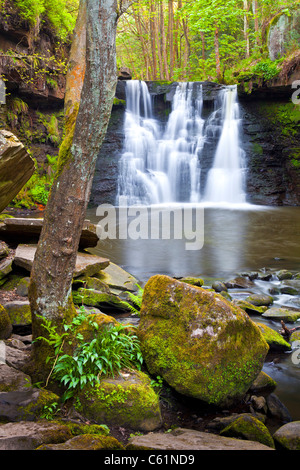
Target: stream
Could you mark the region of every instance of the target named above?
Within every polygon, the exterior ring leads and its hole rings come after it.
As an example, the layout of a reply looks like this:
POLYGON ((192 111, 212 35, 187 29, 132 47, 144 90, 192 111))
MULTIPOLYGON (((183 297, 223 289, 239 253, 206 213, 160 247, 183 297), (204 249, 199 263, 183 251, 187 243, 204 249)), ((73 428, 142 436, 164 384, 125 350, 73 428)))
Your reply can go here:
MULTIPOLYGON (((204 244, 200 250, 186 250, 186 239, 155 240, 150 239, 112 239, 100 240, 97 247, 89 251, 101 256, 106 257, 132 274, 143 284, 154 274, 164 274, 178 277, 197 276, 202 278, 208 287, 216 280, 230 280, 240 273, 268 269, 274 270, 287 269, 293 272, 300 272, 300 207, 276 207, 254 206, 246 204, 220 207, 204 206, 204 244)), ((278 353, 265 363, 263 370, 276 381, 277 387, 275 392, 288 409, 293 420, 300 420, 299 398, 300 394, 300 364, 293 364, 290 353, 278 353)), ((267 292, 279 281, 273 280, 267 281, 255 281, 255 286, 250 289, 229 289, 231 297, 244 298, 251 292, 267 292)), ((274 296, 274 305, 300 307, 300 296, 280 295, 274 296)), ((280 329, 280 322, 250 316, 253 320, 263 322, 277 331, 280 329)), ((97 225, 100 219, 96 215, 96 208, 90 208, 87 213, 87 218, 97 225)), ((287 323, 288 327, 296 326, 287 323)))

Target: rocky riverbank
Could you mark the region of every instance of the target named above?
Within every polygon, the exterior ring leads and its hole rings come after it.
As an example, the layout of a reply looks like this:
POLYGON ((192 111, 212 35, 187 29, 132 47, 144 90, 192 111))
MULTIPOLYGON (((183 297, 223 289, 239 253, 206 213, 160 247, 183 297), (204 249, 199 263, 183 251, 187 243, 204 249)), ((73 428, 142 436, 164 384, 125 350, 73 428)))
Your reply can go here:
POLYGON ((214 450, 229 449, 241 450, 260 449, 300 449, 299 421, 295 421, 276 393, 276 382, 262 370, 263 362, 283 354, 297 355, 293 347, 299 339, 300 333, 298 328, 300 287, 300 275, 286 270, 243 273, 225 282, 216 281, 208 285, 200 278, 173 279, 166 276, 153 276, 142 289, 134 277, 109 261, 93 256, 93 261, 74 274, 73 297, 79 312, 83 308, 89 311, 99 326, 110 324, 132 325, 136 327, 144 358, 142 370, 134 372, 125 370, 117 377, 101 381, 101 387, 80 397, 80 401, 61 402, 62 388, 32 383, 30 371, 32 345, 30 308, 27 296, 32 257, 27 258, 28 250, 20 254, 20 246, 10 246, 3 241, 1 247, 0 333, 2 358, 0 368, 0 449, 121 449, 129 451, 140 449, 214 450), (295 306, 277 306, 278 295, 288 296, 295 306), (209 375, 214 377, 220 363, 226 375, 211 381, 209 375), (233 360, 240 373, 228 377, 233 360), (267 292, 257 291, 258 283, 265 283, 267 292), (141 312, 137 298, 142 292, 144 293, 141 312), (208 394, 196 384, 205 381, 208 394), (274 323, 273 329, 265 324, 270 317, 274 323), (156 345, 150 340, 149 331, 154 334, 156 345), (162 326, 166 329, 164 335, 159 339, 162 326), (207 377, 206 371, 215 363, 207 377), (170 324, 176 319, 177 327, 170 324), (208 353, 210 341, 212 354, 208 353))

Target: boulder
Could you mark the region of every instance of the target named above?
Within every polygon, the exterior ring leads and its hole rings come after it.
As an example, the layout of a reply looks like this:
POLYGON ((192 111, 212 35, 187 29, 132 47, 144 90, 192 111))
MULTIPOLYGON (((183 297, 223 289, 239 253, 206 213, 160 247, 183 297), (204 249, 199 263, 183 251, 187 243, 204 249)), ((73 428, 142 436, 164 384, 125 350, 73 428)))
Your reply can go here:
POLYGON ((38 450, 62 450, 66 451, 75 450, 82 450, 86 451, 99 450, 125 450, 124 446, 113 437, 107 436, 100 436, 92 434, 81 434, 83 435, 76 436, 63 443, 53 444, 43 444, 35 449, 38 450))
POLYGON ((275 445, 272 437, 268 429, 261 421, 254 417, 248 415, 244 415, 239 417, 231 423, 225 428, 221 431, 220 435, 228 437, 232 437, 240 439, 244 439, 252 441, 256 441, 268 447, 275 448, 275 445))
POLYGON ((215 293, 177 281, 167 276, 158 275, 152 277, 145 286, 138 330, 143 357, 151 374, 160 376, 179 393, 200 399, 210 404, 223 406, 242 398, 262 368, 268 350, 268 346, 259 329, 244 311, 233 305, 221 296, 215 293))
POLYGON ((191 285, 202 287, 204 285, 204 281, 200 278, 194 277, 183 277, 185 278, 181 278, 180 281, 183 282, 187 283, 191 285))
POLYGON ((1 187, 0 196, 0 212, 2 212, 14 198, 34 173, 34 161, 27 152, 23 144, 19 141, 15 135, 8 131, 4 130, 0 130, 0 189, 1 187))
MULTIPOLYGON (((37 419, 41 414, 45 406, 50 405, 54 402, 58 402, 59 398, 57 395, 47 390, 34 388, 27 388, 27 390, 23 390, 4 392, 0 392, 0 419, 13 422, 26 420, 27 421, 32 421, 37 419)), ((1 430, 0 435, 1 437, 1 430)))
POLYGON ((214 281, 212 284, 212 288, 217 292, 219 293, 224 292, 228 291, 227 290, 227 287, 226 287, 225 283, 224 283, 220 281, 214 281))
POLYGON ((73 292, 73 302, 79 305, 83 304, 83 305, 101 308, 103 309, 107 308, 111 309, 113 308, 117 310, 125 311, 129 311, 128 304, 120 299, 117 295, 111 293, 103 292, 91 289, 79 288, 78 290, 73 292))
POLYGON ((239 277, 237 277, 229 281, 225 282, 226 287, 229 288, 247 288, 252 287, 255 285, 253 281, 248 278, 241 276, 239 277))
POLYGON ((248 302, 253 305, 258 306, 268 306, 272 304, 274 300, 272 296, 265 294, 254 294, 249 296, 244 300, 247 302, 248 302))
POLYGON ((275 273, 275 274, 278 279, 282 281, 283 280, 287 280, 292 279, 293 275, 290 271, 286 270, 281 270, 275 273))
POLYGON ((117 291, 131 291, 133 292, 137 290, 137 286, 136 285, 138 282, 136 278, 114 263, 110 262, 110 264, 99 273, 98 272, 97 277, 104 282, 109 286, 111 290, 114 289, 117 291))
POLYGON ((4 304, 4 307, 8 314, 10 318, 12 325, 30 325, 32 321, 31 314, 30 304, 28 300, 21 301, 17 300, 13 300, 15 301, 11 301, 4 304))
MULTIPOLYGON (((22 243, 26 242, 29 243, 37 243, 38 239, 39 239, 43 224, 43 218, 5 218, 0 225, 0 234, 1 238, 9 242, 22 243)), ((96 233, 96 226, 88 220, 85 219, 79 243, 79 248, 82 249, 96 246, 99 240, 99 239, 96 233)))
POLYGON ((288 422, 292 421, 291 415, 290 414, 287 408, 280 400, 276 394, 272 393, 266 397, 266 399, 268 410, 268 414, 273 418, 284 423, 288 423, 288 422))
MULTIPOLYGON (((150 433, 145 435, 132 437, 126 447, 127 450, 155 450, 159 451, 164 450, 172 451, 189 450, 273 450, 272 448, 258 442, 248 441, 216 435, 211 433, 197 431, 190 429, 178 428, 168 433, 150 433)), ((184 463, 188 463, 188 456, 185 456, 186 459, 184 463)))
MULTIPOLYGON (((74 278, 82 276, 86 276, 90 277, 102 270, 106 268, 109 264, 109 259, 103 258, 91 254, 78 252, 77 257, 76 264, 73 276, 74 278)), ((30 272, 32 267, 37 246, 36 245, 20 244, 17 248, 15 254, 14 263, 18 266, 23 268, 30 272)))
POLYGON ((2 260, 1 259, 0 266, 0 280, 1 280, 7 276, 12 270, 13 257, 9 256, 2 260))
POLYGON ((0 340, 4 340, 10 337, 13 328, 12 325, 10 317, 6 309, 1 305, 0 306, 0 340))
POLYGON ((29 421, 15 422, 0 425, 0 450, 34 450, 42 444, 51 443, 56 443, 65 442, 73 437, 68 425, 42 420, 34 422, 29 421))
POLYGON ((274 433, 273 437, 275 441, 277 447, 286 450, 300 450, 300 421, 293 421, 282 426, 274 433))
POLYGON ((26 374, 16 369, 5 364, 0 364, 0 392, 17 391, 24 391, 28 390, 28 386, 32 383, 30 377, 26 374))
POLYGON ((233 299, 233 304, 244 310, 247 313, 250 315, 258 315, 264 313, 267 309, 269 307, 263 306, 258 306, 251 304, 251 303, 244 300, 238 299, 233 299))
POLYGON ((266 325, 262 323, 257 323, 265 339, 269 346, 271 352, 272 351, 287 351, 291 350, 291 345, 284 339, 282 335, 273 329, 266 325))
POLYGON ((272 307, 268 309, 262 314, 262 317, 264 317, 268 319, 278 320, 282 320, 286 322, 296 322, 300 317, 300 310, 286 307, 272 307))
POLYGON ((253 382, 249 390, 249 392, 254 393, 257 395, 259 394, 263 395, 267 395, 274 391, 276 388, 276 382, 267 374, 263 371, 261 371, 253 382))
POLYGON ((88 387, 83 390, 79 395, 81 406, 80 410, 83 415, 97 423, 104 423, 108 425, 117 425, 138 431, 146 432, 155 430, 161 426, 161 414, 159 404, 159 398, 151 386, 151 380, 145 373, 138 371, 127 371, 113 378, 105 378, 97 385, 92 388, 88 387))

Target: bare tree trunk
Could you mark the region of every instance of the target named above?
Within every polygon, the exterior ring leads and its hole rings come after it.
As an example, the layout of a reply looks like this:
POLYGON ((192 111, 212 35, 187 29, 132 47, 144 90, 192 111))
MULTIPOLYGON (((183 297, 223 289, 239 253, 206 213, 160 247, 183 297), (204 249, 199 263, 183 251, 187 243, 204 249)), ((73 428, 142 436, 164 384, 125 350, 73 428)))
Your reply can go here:
POLYGON ((248 0, 244 0, 244 35, 246 46, 246 55, 245 53, 246 58, 249 58, 250 54, 250 49, 249 30, 249 26, 248 15, 249 9, 248 0))
MULTIPOLYGON (((79 88, 76 97, 80 96, 80 103, 75 101, 74 106, 67 102, 67 110, 71 110, 66 121, 66 137, 60 149, 59 162, 59 169, 52 187, 45 213, 43 227, 33 264, 29 294, 32 316, 33 339, 40 335, 46 336, 42 324, 44 319, 51 320, 60 332, 64 321, 68 321, 75 315, 75 308, 73 304, 71 287, 81 232, 90 195, 92 181, 98 152, 106 132, 115 93, 116 80, 116 62, 115 41, 117 21, 117 0, 86 0, 86 54, 84 80, 81 93, 79 91, 83 78, 81 74, 77 82, 79 88)), ((45 359, 49 352, 45 342, 38 341, 33 343, 33 358, 38 372, 45 374, 45 359)), ((82 15, 77 21, 76 32, 84 35, 85 25, 82 15)), ((69 74, 76 79, 76 68, 71 67, 69 74)), ((85 0, 80 0, 82 9, 85 0)))
POLYGON ((169 80, 168 60, 167 60, 166 39, 165 25, 164 12, 164 8, 163 1, 161 1, 160 8, 160 14, 161 22, 160 20, 161 27, 160 25, 161 33, 161 41, 162 57, 163 61, 164 79, 169 80))
POLYGON ((153 80, 157 80, 157 62, 156 53, 155 32, 155 7, 153 1, 154 0, 150 0, 150 30, 151 44, 152 58, 153 70, 152 72, 153 80))
POLYGON ((258 12, 258 2, 257 0, 253 0, 252 3, 252 7, 254 20, 255 34, 255 40, 257 45, 260 43, 259 38, 259 29, 258 12))
POLYGON ((220 60, 219 45, 219 31, 217 26, 215 30, 214 41, 215 54, 216 62, 216 67, 217 79, 220 80, 222 79, 221 72, 220 60))
POLYGON ((169 25, 168 23, 168 36, 169 42, 168 40, 169 46, 170 62, 169 66, 170 74, 171 79, 172 79, 174 68, 174 17, 173 4, 173 0, 169 0, 168 3, 169 25))

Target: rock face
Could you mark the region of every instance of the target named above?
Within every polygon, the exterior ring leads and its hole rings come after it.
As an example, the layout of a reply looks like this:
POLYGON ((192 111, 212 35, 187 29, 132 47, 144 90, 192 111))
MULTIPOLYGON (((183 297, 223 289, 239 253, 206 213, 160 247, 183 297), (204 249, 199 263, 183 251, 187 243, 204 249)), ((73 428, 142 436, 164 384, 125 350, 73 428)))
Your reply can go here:
POLYGON ((31 177, 34 171, 34 162, 27 152, 23 144, 10 131, 0 130, 0 212, 4 210, 31 177))
POLYGON ((200 399, 210 404, 221 405, 229 404, 243 396, 261 370, 268 350, 268 346, 259 329, 241 309, 232 305, 220 295, 177 281, 166 276, 157 275, 150 278, 145 287, 138 331, 138 335, 141 341, 142 353, 150 373, 162 376, 166 382, 182 394, 200 399))
POLYGON ((287 14, 283 12, 280 13, 273 18, 269 27, 267 40, 268 44, 269 56, 272 61, 280 58, 287 52, 287 48, 292 42, 295 37, 299 36, 300 32, 300 13, 299 9, 298 9, 287 14))

